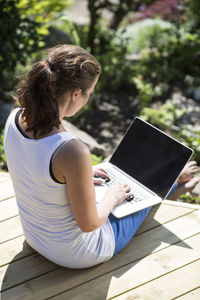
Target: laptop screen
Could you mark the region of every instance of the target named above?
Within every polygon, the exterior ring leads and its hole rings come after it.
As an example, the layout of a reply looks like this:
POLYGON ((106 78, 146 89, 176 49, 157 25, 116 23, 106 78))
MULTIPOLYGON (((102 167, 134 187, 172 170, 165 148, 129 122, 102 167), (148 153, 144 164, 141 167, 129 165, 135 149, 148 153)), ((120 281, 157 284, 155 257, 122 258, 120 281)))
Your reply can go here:
POLYGON ((153 126, 139 118, 135 118, 110 160, 110 162, 153 191, 164 199, 167 195, 181 171, 193 153, 193 150, 192 150, 153 126))

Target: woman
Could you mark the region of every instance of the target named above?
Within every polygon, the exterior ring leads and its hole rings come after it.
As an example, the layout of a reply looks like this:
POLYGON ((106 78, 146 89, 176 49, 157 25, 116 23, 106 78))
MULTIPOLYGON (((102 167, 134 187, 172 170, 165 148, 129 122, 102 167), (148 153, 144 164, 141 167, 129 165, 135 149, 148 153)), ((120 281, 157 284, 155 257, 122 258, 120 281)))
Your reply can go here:
POLYGON ((94 57, 82 48, 70 45, 63 45, 52 48, 48 53, 46 60, 38 62, 18 86, 17 97, 20 107, 12 112, 7 121, 5 131, 5 150, 9 170, 15 191, 22 225, 26 241, 31 247, 50 260, 62 266, 72 268, 83 268, 92 266, 108 260, 129 242, 149 212, 149 208, 119 220, 109 214, 114 206, 132 195, 127 185, 118 183, 110 186, 100 204, 96 205, 94 183, 102 184, 104 180, 95 178, 96 175, 103 175, 105 179, 109 179, 107 174, 102 170, 93 170, 88 147, 78 140, 62 127, 62 119, 73 115, 86 104, 95 87, 101 72, 100 66, 94 57))

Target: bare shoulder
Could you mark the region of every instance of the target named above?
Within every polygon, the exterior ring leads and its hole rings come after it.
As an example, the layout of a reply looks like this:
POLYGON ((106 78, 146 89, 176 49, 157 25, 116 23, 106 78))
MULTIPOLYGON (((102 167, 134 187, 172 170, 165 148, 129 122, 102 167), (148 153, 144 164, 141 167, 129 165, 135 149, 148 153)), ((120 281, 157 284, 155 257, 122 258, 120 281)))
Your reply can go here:
POLYGON ((75 170, 80 173, 83 169, 86 170, 89 166, 91 163, 90 151, 88 147, 83 143, 79 140, 73 139, 64 145, 54 156, 52 162, 52 168, 55 178, 61 182, 65 182, 67 178, 67 177, 71 176, 74 171, 75 170))
POLYGON ((73 158, 77 159, 77 158, 85 156, 90 155, 90 153, 89 148, 85 144, 80 141, 76 139, 74 139, 65 144, 59 152, 59 155, 66 159, 73 159, 73 158))

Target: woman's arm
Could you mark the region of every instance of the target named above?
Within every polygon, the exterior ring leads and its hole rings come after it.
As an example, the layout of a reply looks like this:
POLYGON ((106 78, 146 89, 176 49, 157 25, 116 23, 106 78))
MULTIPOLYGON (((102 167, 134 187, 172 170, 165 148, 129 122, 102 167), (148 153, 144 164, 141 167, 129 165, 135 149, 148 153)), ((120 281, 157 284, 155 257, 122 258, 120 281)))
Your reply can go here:
POLYGON ((131 195, 129 187, 127 185, 117 184, 112 185, 107 191, 100 204, 96 205, 95 192, 93 180, 93 173, 90 152, 87 146, 79 141, 75 140, 72 140, 63 147, 57 154, 53 160, 52 165, 52 169, 55 177, 62 182, 66 182, 67 193, 76 222, 83 232, 91 232, 99 227, 105 222, 113 207, 124 200, 131 195))

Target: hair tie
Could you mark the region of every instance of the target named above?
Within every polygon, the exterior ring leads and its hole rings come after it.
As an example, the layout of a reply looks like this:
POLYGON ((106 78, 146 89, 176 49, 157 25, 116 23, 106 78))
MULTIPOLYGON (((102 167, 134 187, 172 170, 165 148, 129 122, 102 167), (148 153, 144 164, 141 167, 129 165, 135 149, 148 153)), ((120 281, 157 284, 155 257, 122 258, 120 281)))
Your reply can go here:
POLYGON ((55 69, 54 64, 50 61, 48 59, 46 60, 48 64, 51 71, 54 71, 55 69))

